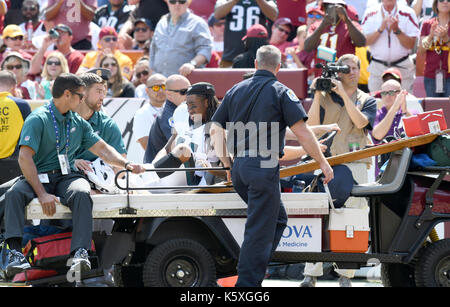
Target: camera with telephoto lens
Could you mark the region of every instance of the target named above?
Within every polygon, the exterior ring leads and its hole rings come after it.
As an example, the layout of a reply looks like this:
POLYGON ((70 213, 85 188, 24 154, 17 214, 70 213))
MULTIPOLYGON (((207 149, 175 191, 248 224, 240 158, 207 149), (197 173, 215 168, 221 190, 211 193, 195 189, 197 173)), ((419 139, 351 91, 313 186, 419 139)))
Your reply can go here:
POLYGON ((335 63, 329 63, 323 64, 319 63, 314 67, 319 68, 323 68, 321 77, 316 80, 315 90, 319 91, 330 92, 334 86, 332 79, 338 79, 338 73, 349 73, 351 68, 347 65, 338 65, 335 63))
POLYGON ((54 29, 50 29, 48 33, 51 38, 54 39, 58 39, 60 36, 58 32, 54 29))

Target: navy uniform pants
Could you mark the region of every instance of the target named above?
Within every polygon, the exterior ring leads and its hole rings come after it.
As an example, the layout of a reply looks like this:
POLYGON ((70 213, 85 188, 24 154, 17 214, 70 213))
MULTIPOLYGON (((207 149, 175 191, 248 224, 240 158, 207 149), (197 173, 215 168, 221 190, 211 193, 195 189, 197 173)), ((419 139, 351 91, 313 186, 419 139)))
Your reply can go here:
POLYGON ((261 165, 262 158, 245 158, 236 158, 232 170, 232 179, 234 187, 237 192, 247 205, 247 220, 245 226, 244 240, 240 250, 238 266, 238 279, 236 285, 238 287, 260 287, 265 275, 266 269, 274 251, 277 247, 287 223, 287 217, 286 212, 280 198, 279 171, 279 166, 272 168, 262 168, 261 165))
MULTIPOLYGON (((49 193, 59 197, 62 204, 69 207, 72 212, 73 232, 72 230, 71 252, 79 248, 90 250, 92 237, 92 209, 93 203, 90 194, 90 184, 82 174, 73 172, 67 175, 55 174, 48 174, 50 183, 43 184, 45 190, 49 193)), ((24 233, 25 215, 25 207, 36 195, 30 184, 24 178, 20 178, 5 194, 5 239, 14 238, 22 238, 24 233)))

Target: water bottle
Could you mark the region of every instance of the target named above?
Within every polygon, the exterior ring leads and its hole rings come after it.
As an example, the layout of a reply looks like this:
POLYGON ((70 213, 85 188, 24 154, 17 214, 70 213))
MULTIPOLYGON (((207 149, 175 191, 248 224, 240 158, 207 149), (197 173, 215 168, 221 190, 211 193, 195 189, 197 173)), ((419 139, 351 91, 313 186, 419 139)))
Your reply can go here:
POLYGON ((297 68, 297 66, 291 54, 287 54, 286 59, 286 67, 289 68, 297 68))
POLYGON ((292 191, 294 193, 301 193, 305 187, 305 182, 301 180, 297 179, 296 178, 293 182, 293 186, 292 191))
POLYGON ((29 20, 26 25, 27 37, 27 38, 28 47, 32 46, 31 45, 33 33, 33 25, 31 20, 29 20))

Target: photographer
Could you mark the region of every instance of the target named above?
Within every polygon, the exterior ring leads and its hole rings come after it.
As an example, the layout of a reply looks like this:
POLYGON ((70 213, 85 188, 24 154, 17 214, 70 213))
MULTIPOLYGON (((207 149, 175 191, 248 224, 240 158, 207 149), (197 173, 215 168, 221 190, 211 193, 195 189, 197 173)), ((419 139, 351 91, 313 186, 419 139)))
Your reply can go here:
MULTIPOLYGON (((311 126, 316 125, 337 123, 341 130, 336 135, 330 148, 331 156, 337 155, 364 148, 369 143, 368 130, 372 130, 376 114, 376 102, 374 98, 358 89, 358 82, 360 74, 360 62, 357 56, 350 54, 345 54, 339 58, 334 67, 349 65, 349 73, 336 72, 337 78, 326 78, 331 84, 329 91, 323 91, 323 85, 327 83, 321 78, 314 79, 310 88, 314 91, 314 99, 308 114, 307 124, 311 126)), ((345 165, 349 167, 355 180, 360 184, 368 182, 368 169, 371 163, 371 159, 363 159, 345 165)), ((305 279, 301 285, 306 287, 315 285, 317 277, 322 275, 322 263, 313 264, 307 263, 305 267, 305 279)), ((339 282, 340 286, 351 286, 350 278, 354 277, 354 270, 339 270, 335 271, 340 275, 339 282)), ((351 197, 345 203, 345 207, 352 207, 363 208, 367 206, 366 199, 351 197)), ((348 70, 338 67, 338 71, 348 70)))

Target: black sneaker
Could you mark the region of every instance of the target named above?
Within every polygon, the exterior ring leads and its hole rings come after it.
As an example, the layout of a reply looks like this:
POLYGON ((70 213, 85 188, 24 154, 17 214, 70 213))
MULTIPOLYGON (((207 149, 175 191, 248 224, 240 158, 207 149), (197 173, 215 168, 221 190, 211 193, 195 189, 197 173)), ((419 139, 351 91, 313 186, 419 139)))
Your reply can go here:
POLYGON ((29 264, 24 255, 20 252, 16 250, 13 249, 9 251, 8 257, 8 265, 6 266, 5 273, 5 277, 7 278, 11 278, 15 276, 17 274, 23 272, 23 271, 31 268, 30 264, 29 264))
POLYGON ((77 249, 72 259, 72 263, 70 269, 70 271, 78 272, 82 273, 91 270, 91 264, 88 258, 88 254, 87 250, 83 248, 78 248, 80 249, 77 249))

